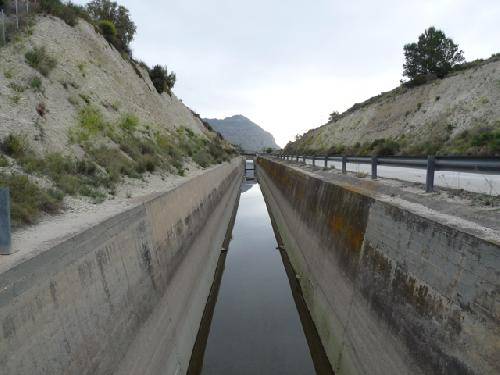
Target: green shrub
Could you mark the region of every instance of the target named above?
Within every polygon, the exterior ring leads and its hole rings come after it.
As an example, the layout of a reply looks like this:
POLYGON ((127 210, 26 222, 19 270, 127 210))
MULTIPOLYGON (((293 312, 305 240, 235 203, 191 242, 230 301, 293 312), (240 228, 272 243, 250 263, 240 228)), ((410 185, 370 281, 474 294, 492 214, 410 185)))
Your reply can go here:
POLYGON ((207 167, 213 163, 213 160, 210 154, 205 150, 197 150, 193 156, 193 161, 203 168, 207 167))
POLYGON ((7 158, 5 156, 1 155, 0 156, 0 167, 7 167, 9 166, 9 162, 7 158))
POLYGON ((36 92, 41 92, 43 91, 42 82, 41 78, 37 77, 39 76, 35 76, 31 79, 30 83, 30 87, 36 92))
POLYGON ((100 30, 103 36, 111 43, 116 43, 116 37, 117 33, 116 28, 113 22, 108 20, 100 20, 98 24, 100 30))
POLYGON ((400 145, 397 141, 389 139, 378 139, 371 143, 368 148, 364 153, 370 156, 390 156, 397 155, 400 150, 400 145))
POLYGON ((494 126, 492 127, 478 127, 468 130, 462 132, 452 139, 447 142, 443 146, 439 151, 439 155, 455 155, 478 156, 500 156, 500 126, 494 126))
POLYGON ((78 17, 83 18, 90 22, 90 17, 83 7, 77 5, 71 2, 69 2, 66 4, 58 0, 41 0, 39 7, 40 11, 53 15, 60 18, 67 24, 71 26, 75 26, 78 21, 78 17))
POLYGON ((155 65, 149 72, 150 78, 152 82, 158 93, 166 92, 170 95, 172 94, 172 90, 175 85, 176 81, 176 76, 174 72, 168 73, 167 67, 163 67, 159 65, 155 65))
POLYGON ((111 149, 103 146, 99 148, 92 148, 87 151, 93 158, 95 162, 106 170, 109 178, 108 188, 112 187, 121 180, 122 176, 126 176, 134 178, 140 177, 136 171, 136 163, 132 160, 128 158, 118 149, 111 149))
POLYGON ((5 69, 3 73, 4 73, 4 77, 7 79, 12 79, 14 75, 13 70, 12 68, 7 68, 9 69, 5 69))
POLYGON ((11 134, 4 138, 0 145, 0 149, 6 154, 14 158, 18 158, 24 156, 27 150, 27 146, 25 140, 20 136, 15 134, 11 134))
POLYGON ((159 162, 156 156, 152 154, 144 154, 139 160, 137 164, 136 171, 140 174, 144 173, 145 172, 149 172, 151 173, 155 171, 159 163, 159 162))
POLYGON ((38 71, 44 76, 48 76, 50 72, 54 69, 57 64, 56 60, 48 55, 45 47, 35 47, 34 49, 26 53, 25 56, 26 63, 38 71))
POLYGON ((136 115, 126 114, 121 119, 119 125, 120 129, 127 132, 131 132, 131 133, 136 131, 139 125, 139 120, 136 115))
POLYGON ((58 213, 61 209, 64 195, 62 193, 52 189, 45 189, 30 181, 28 177, 23 175, 12 175, 0 174, 0 186, 5 186, 10 188, 11 200, 11 216, 13 227, 35 223, 42 213, 53 214, 58 213))
POLYGON ((20 164, 27 173, 42 175, 50 178, 58 189, 66 194, 75 195, 91 196, 92 197, 100 195, 98 188, 102 186, 109 186, 109 182, 107 176, 100 175, 95 164, 88 159, 79 160, 56 153, 47 155, 45 158, 40 158, 30 154, 18 160, 20 164))
POLYGON ((91 105, 87 105, 79 111, 78 115, 78 119, 79 127, 72 130, 73 133, 71 137, 74 142, 82 142, 87 141, 91 138, 99 134, 102 134, 108 125, 105 121, 101 111, 97 108, 91 105))

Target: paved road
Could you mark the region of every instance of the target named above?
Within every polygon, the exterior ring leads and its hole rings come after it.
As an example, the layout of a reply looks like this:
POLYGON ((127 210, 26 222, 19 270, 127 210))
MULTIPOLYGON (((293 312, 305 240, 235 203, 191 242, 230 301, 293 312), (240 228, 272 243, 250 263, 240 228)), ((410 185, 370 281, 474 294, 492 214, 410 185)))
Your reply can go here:
MULTIPOLYGON (((435 175, 435 185, 442 187, 454 189, 463 189, 467 191, 489 194, 490 195, 500 195, 500 175, 480 174, 459 172, 437 171, 435 175)), ((425 184, 426 175, 426 171, 422 169, 417 169, 400 167, 384 166, 378 166, 378 176, 381 177, 398 179, 400 180, 425 184)), ((363 164, 364 165, 347 163, 347 171, 366 173, 370 175, 372 166, 363 164)), ((337 169, 341 169, 341 162, 329 161, 328 166, 333 167, 337 169)), ((325 162, 317 161, 317 166, 323 166, 325 162)), ((312 159, 306 159, 307 164, 312 165, 312 159)))

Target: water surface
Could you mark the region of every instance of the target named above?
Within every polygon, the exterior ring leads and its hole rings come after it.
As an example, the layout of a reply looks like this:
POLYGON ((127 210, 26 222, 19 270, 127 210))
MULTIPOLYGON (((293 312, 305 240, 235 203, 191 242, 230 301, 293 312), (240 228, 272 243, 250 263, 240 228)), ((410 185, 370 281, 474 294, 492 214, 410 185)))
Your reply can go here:
POLYGON ((258 184, 246 182, 242 188, 242 193, 228 250, 221 258, 215 282, 190 365, 190 374, 222 375, 229 374, 291 374, 332 374, 331 370, 310 317, 301 298, 300 291, 294 278, 294 274, 284 254, 277 250, 277 243, 266 205, 258 184))

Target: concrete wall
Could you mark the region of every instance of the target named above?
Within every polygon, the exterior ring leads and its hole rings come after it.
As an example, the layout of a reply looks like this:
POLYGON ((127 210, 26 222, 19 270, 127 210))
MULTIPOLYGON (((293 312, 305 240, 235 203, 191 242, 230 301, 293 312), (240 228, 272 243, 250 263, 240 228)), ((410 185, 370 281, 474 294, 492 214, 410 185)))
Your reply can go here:
POLYGON ((174 189, 106 221, 5 272, 0 277, 0 374, 180 374, 186 371, 226 230, 239 193, 243 170, 241 158, 214 168, 174 189))
POLYGON ((259 158, 257 171, 262 190, 275 219, 290 259, 299 277, 304 296, 336 374, 500 374, 500 309, 499 298, 500 244, 443 222, 442 217, 438 219, 420 212, 411 204, 392 204, 390 200, 361 188, 335 182, 334 176, 328 183, 322 176, 277 161, 259 158))

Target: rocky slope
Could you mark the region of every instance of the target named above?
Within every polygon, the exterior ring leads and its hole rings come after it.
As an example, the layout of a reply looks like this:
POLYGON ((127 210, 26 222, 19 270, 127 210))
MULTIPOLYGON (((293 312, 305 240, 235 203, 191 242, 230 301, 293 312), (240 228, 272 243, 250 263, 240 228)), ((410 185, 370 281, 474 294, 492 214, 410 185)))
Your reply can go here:
POLYGON ((439 79, 423 85, 411 88, 402 86, 390 92, 382 94, 355 106, 341 115, 335 120, 304 134, 298 141, 288 145, 287 151, 310 152, 341 152, 350 147, 360 151, 360 145, 367 145, 378 140, 393 141, 397 153, 423 153, 437 149, 443 152, 455 153, 490 154, 495 151, 495 147, 500 147, 500 140, 495 141, 500 135, 498 131, 500 127, 500 56, 496 55, 486 61, 474 64, 469 68, 452 74, 444 79, 439 79), (492 141, 487 146, 472 142, 468 145, 463 139, 471 136, 484 137, 487 132, 492 141))
POLYGON ((251 152, 261 151, 267 148, 277 149, 281 148, 276 143, 274 137, 269 133, 247 118, 241 115, 236 115, 222 120, 218 119, 205 119, 216 131, 220 133, 230 142, 235 145, 239 145, 243 150, 251 152))
POLYGON ((136 188, 138 181, 167 181, 213 164, 229 160, 235 151, 232 147, 204 125, 200 118, 173 95, 158 94, 145 68, 119 53, 92 25, 81 19, 73 28, 58 18, 50 16, 37 16, 27 30, 18 33, 10 43, 0 49, 0 187, 10 187, 12 202, 12 218, 15 226, 35 223, 41 215, 59 213, 65 208, 78 209, 87 203, 93 204, 121 196, 128 197, 136 191, 146 191, 147 187, 136 188))
POLYGON ((89 24, 82 20, 74 27, 70 27, 61 20, 53 17, 39 17, 28 37, 20 35, 16 42, 10 44, 0 50, 0 139, 13 132, 25 134, 34 146, 41 151, 62 151, 68 148, 68 130, 77 124, 78 111, 88 103, 100 109, 106 120, 114 121, 124 114, 134 114, 141 122, 155 127, 171 129, 180 126, 188 127, 196 133, 204 132, 202 124, 176 97, 157 93, 145 69, 126 60, 89 24), (56 61, 56 66, 46 78, 26 63, 25 54, 34 47, 44 47, 49 55, 56 61), (30 84, 35 76, 41 80, 40 90, 31 88, 30 84), (42 117, 36 109, 41 103, 47 109, 42 117))

